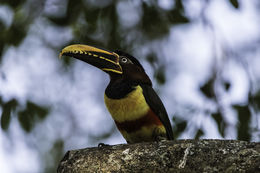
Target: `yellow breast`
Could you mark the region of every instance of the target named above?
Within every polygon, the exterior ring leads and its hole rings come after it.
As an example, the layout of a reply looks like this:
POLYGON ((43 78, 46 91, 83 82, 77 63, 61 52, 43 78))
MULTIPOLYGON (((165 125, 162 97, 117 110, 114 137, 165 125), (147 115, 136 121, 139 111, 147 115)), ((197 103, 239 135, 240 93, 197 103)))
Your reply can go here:
POLYGON ((108 98, 105 94, 104 98, 106 106, 114 120, 120 123, 121 122, 139 119, 147 113, 149 109, 149 107, 147 104, 143 95, 143 91, 141 87, 139 86, 137 86, 135 90, 131 92, 125 97, 121 99, 112 99, 108 98))

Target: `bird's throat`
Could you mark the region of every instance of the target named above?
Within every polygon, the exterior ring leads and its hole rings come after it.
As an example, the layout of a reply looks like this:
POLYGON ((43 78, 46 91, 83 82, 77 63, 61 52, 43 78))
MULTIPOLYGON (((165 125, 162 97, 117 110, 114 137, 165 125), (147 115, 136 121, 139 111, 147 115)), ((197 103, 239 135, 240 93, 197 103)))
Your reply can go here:
POLYGON ((136 85, 132 83, 128 82, 110 82, 105 91, 105 94, 108 98, 113 99, 121 99, 125 97, 130 93, 136 89, 136 85))
POLYGON ((109 97, 106 92, 104 99, 105 99, 105 103, 108 109, 114 120, 120 123, 121 122, 138 119, 145 115, 148 112, 149 108, 142 93, 142 88, 138 85, 129 92, 125 97, 118 99, 114 99, 109 97))

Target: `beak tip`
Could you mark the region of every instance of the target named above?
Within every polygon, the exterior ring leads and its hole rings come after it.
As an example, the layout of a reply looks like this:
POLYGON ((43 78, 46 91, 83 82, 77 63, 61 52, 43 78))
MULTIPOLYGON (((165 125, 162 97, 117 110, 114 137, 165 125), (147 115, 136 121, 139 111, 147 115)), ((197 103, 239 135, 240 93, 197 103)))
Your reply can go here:
POLYGON ((60 52, 59 57, 59 59, 61 59, 63 55, 63 52, 60 52))

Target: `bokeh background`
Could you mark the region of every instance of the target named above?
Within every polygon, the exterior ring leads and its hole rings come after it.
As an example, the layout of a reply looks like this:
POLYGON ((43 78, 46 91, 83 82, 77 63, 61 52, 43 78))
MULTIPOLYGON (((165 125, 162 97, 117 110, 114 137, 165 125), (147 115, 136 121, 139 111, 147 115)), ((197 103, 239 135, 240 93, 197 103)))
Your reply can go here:
POLYGON ((69 44, 78 43, 101 47, 111 50, 120 49, 133 55, 140 60, 153 82, 154 87, 164 103, 170 117, 176 139, 214 139, 235 139, 260 142, 260 84, 260 0, 127 0, 123 1, 113 0, 0 0, 0 117, 1 124, 0 135, 0 170, 4 173, 44 173, 55 172, 58 163, 64 154, 68 150, 97 146, 100 142, 111 144, 125 143, 115 126, 103 102, 104 91, 109 81, 108 76, 101 71, 83 62, 68 57, 58 58, 60 50, 69 44))

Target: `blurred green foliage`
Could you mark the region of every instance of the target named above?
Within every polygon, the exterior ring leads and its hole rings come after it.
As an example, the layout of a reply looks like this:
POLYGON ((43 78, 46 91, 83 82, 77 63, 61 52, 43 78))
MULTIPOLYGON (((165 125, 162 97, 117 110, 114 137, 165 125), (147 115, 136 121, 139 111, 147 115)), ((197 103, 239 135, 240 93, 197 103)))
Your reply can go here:
POLYGON ((27 101, 27 103, 24 109, 22 109, 22 107, 16 99, 10 99, 12 100, 5 102, 7 103, 1 102, 2 109, 1 120, 1 128, 6 131, 9 127, 12 115, 14 114, 14 116, 18 115, 18 119, 21 126, 24 131, 29 132, 30 132, 37 122, 43 120, 48 114, 49 110, 48 108, 41 105, 37 105, 37 104, 30 101, 27 101), (16 110, 18 109, 19 111, 16 110))
MULTIPOLYGON (((66 45, 74 43, 87 43, 91 45, 107 48, 108 50, 122 49, 132 54, 145 42, 150 42, 168 36, 171 27, 182 24, 192 24, 193 21, 187 17, 185 9, 185 1, 181 0, 176 0, 171 9, 164 9, 157 4, 159 0, 141 1, 141 12, 140 20, 136 25, 126 28, 120 23, 119 16, 117 12, 117 5, 120 1, 111 1, 104 3, 107 5, 101 5, 103 1, 96 1, 68 0, 64 15, 58 11, 51 14, 43 13, 39 10, 37 16, 41 16, 57 27, 71 27, 75 38, 69 43, 64 42, 61 46, 55 48, 57 52, 66 45), (131 32, 141 33, 142 37, 137 36, 137 38, 132 40, 127 39, 127 35, 131 32)), ((19 46, 29 33, 29 28, 34 21, 39 19, 36 17, 29 16, 25 13, 30 10, 30 3, 35 3, 40 6, 41 1, 17 0, 1 0, 0 5, 7 5, 13 10, 14 16, 10 26, 6 26, 0 18, 0 66, 4 52, 11 46, 19 46)), ((45 119, 49 114, 52 108, 26 99, 25 106, 18 100, 13 98, 5 102, 0 94, 1 118, 1 130, 8 131, 12 118, 17 117, 20 125, 25 132, 30 133, 38 123, 45 119)), ((223 87, 227 93, 232 86, 232 84, 220 78, 216 78, 217 74, 213 74, 200 88, 200 91, 206 98, 214 101, 218 108, 218 112, 210 112, 213 119, 217 124, 218 130, 222 137, 225 137, 226 129, 228 125, 219 105, 216 90, 217 87, 223 87), (216 86, 216 82, 221 83, 221 86, 216 86)), ((260 90, 255 94, 251 95, 249 91, 250 102, 245 105, 233 105, 233 109, 237 111, 238 118, 237 125, 237 139, 251 141, 251 128, 250 123, 252 115, 250 108, 253 104, 255 109, 260 110, 260 90)), ((154 77, 157 83, 162 85, 167 83, 167 78, 165 73, 168 67, 153 51, 145 57, 140 57, 147 61, 154 69, 154 77)), ((53 160, 46 165, 45 172, 53 172, 55 165, 64 153, 64 143, 63 139, 57 139, 50 152, 52 156, 53 160)), ((187 119, 174 115, 173 124, 174 137, 178 139, 185 130, 189 128, 187 119)), ((194 139, 198 139, 205 134, 202 128, 196 127, 195 135, 194 139)), ((236 0, 229 0, 230 5, 236 9, 240 8, 240 1, 236 0)), ((67 58, 63 58, 64 65, 71 65, 71 59, 67 58)), ((103 136, 110 136, 110 134, 106 134, 103 136)))
POLYGON ((25 12, 19 9, 23 8, 21 6, 27 1, 19 0, 10 1, 8 0, 4 0, 0 2, 0 6, 2 4, 10 6, 13 10, 14 14, 11 25, 8 27, 7 28, 1 20, 0 21, 0 64, 2 60, 2 55, 5 47, 12 46, 19 46, 28 33, 28 29, 30 22, 29 18, 23 13, 25 12))
POLYGON ((216 99, 215 93, 214 90, 214 83, 216 80, 215 76, 214 76, 210 78, 204 85, 200 87, 200 90, 207 98, 212 99, 216 99))
POLYGON ((3 130, 7 130, 10 124, 11 118, 11 113, 16 110, 16 108, 18 104, 17 100, 15 99, 11 99, 11 100, 5 103, 4 104, 1 100, 1 103, 0 103, 2 107, 1 123, 1 127, 3 130))
POLYGON ((236 110, 238 115, 237 132, 237 139, 242 140, 249 141, 251 138, 250 125, 251 113, 249 107, 249 105, 242 106, 238 105, 233 105, 234 109, 236 110))
POLYGON ((222 137, 225 137, 225 130, 227 126, 227 125, 222 114, 219 112, 215 113, 212 113, 212 116, 215 121, 216 121, 218 128, 218 130, 222 137))
POLYGON ((249 98, 249 103, 254 105, 254 107, 258 110, 260 110, 260 91, 259 91, 254 95, 250 95, 249 98))
POLYGON ((197 129, 194 139, 200 139, 200 137, 204 135, 204 133, 203 129, 199 128, 200 129, 197 129))
POLYGON ((37 121, 40 121, 44 119, 48 114, 48 108, 38 105, 30 101, 27 101, 27 103, 25 109, 19 111, 18 114, 18 119, 21 126, 26 132, 30 132, 34 126, 35 126, 37 121))
POLYGON ((229 0, 232 6, 237 9, 239 8, 239 4, 238 0, 229 0))
POLYGON ((16 9, 22 5, 27 1, 25 0, 11 0, 13 1, 7 0, 1 0, 1 2, 0 3, 4 5, 7 5, 14 9, 16 9))
POLYGON ((45 167, 44 172, 49 173, 56 172, 57 168, 57 166, 59 163, 61 159, 64 155, 64 143, 63 139, 57 139, 53 144, 50 150, 50 151, 47 152, 45 158, 46 158, 45 162, 46 166, 45 167))
POLYGON ((187 127, 187 121, 184 119, 180 118, 176 116, 173 116, 173 120, 172 118, 174 124, 173 125, 173 131, 174 139, 177 139, 184 131, 187 127))

